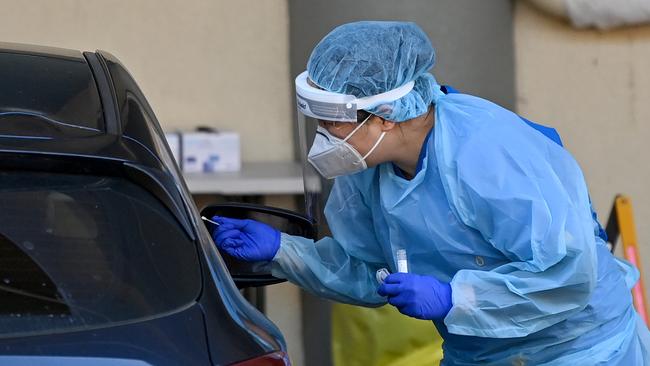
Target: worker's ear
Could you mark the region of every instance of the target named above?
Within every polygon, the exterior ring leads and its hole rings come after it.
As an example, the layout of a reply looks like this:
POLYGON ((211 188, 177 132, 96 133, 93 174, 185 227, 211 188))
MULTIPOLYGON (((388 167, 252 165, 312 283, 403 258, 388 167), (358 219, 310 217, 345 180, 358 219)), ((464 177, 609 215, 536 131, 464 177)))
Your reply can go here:
POLYGON ((378 124, 380 127, 382 132, 386 132, 392 130, 397 124, 396 122, 390 121, 378 116, 374 115, 370 117, 369 123, 374 124, 378 124))
POLYGON ((382 132, 387 132, 391 130, 397 126, 397 123, 392 121, 386 120, 382 118, 378 117, 379 118, 381 119, 381 126, 382 132))

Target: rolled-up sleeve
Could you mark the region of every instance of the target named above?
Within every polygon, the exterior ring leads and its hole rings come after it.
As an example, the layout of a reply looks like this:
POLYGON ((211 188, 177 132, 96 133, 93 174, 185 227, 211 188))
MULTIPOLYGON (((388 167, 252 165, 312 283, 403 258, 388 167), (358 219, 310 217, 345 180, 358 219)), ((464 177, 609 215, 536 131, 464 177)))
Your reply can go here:
POLYGON ((336 180, 327 203, 325 211, 333 237, 326 237, 317 241, 300 237, 282 234, 280 248, 272 263, 272 274, 277 277, 284 278, 316 295, 344 303, 366 306, 381 306, 387 301, 376 293, 378 284, 374 276, 378 269, 386 266, 380 245, 377 242, 369 210, 354 181, 355 177, 341 177, 336 180))

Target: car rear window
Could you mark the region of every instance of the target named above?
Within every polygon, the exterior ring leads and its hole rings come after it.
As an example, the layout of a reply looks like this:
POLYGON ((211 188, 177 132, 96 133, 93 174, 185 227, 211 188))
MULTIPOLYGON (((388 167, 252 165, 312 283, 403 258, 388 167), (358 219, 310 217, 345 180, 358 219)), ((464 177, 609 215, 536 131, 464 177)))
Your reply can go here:
POLYGON ((196 248, 170 212, 151 194, 128 180, 112 177, 16 172, 0 172, 0 337, 49 333, 108 326, 145 319, 179 310, 193 303, 200 291, 200 274, 196 248))
POLYGON ((86 131, 88 133, 105 130, 105 125, 98 90, 89 66, 80 53, 78 57, 48 56, 32 55, 16 53, 0 52, 0 107, 0 132, 20 130, 25 134, 40 136, 50 136, 59 129, 86 131), (22 128, 12 127, 8 126, 20 125, 22 128))

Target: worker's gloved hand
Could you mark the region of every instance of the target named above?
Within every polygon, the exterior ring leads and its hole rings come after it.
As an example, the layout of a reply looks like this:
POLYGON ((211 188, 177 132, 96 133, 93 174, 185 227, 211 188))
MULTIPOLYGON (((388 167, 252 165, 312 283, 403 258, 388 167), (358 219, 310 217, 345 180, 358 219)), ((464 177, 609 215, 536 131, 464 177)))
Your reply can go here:
POLYGON ((407 273, 394 273, 385 278, 384 283, 378 289, 379 295, 388 297, 388 302, 392 305, 398 308, 401 313, 416 318, 426 320, 432 320, 441 319, 445 317, 452 307, 451 288, 450 284, 442 282, 433 277, 407 273))
POLYGON ((280 247, 280 232, 274 228, 258 221, 247 219, 244 220, 215 216, 211 219, 220 224, 212 234, 213 238, 219 249, 238 259, 246 261, 271 261, 280 247))

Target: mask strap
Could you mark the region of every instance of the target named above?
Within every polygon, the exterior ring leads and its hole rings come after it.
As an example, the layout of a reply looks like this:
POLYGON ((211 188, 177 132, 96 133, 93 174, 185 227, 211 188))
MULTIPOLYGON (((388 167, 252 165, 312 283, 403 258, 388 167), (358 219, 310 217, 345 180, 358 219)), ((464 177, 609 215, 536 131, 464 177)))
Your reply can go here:
POLYGON ((347 142, 348 138, 349 140, 353 134, 361 128, 363 124, 365 124, 372 115, 373 114, 369 114, 367 118, 362 121, 351 133, 342 140, 342 142, 347 142))
POLYGON ((385 130, 380 136, 377 141, 373 146, 368 152, 368 153, 363 156, 362 159, 363 160, 365 161, 368 156, 376 149, 385 136, 387 132, 385 130))

